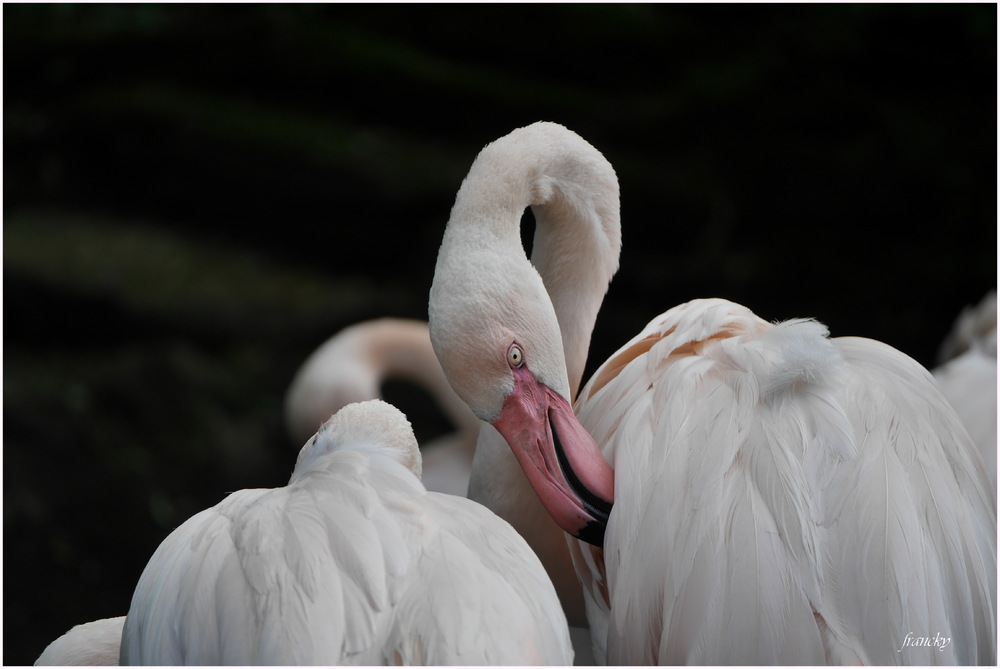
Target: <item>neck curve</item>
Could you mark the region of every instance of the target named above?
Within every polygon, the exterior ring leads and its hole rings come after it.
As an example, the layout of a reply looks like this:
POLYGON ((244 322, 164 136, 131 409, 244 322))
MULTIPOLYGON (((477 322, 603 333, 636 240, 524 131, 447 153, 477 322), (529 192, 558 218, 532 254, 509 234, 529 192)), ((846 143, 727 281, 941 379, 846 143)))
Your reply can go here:
POLYGON ((462 235, 489 239, 491 243, 517 249, 526 260, 520 241, 520 221, 525 208, 530 206, 537 220, 531 262, 541 277, 559 324, 568 377, 570 402, 574 399, 581 383, 594 324, 609 283, 617 269, 621 242, 618 180, 613 168, 601 153, 575 133, 557 124, 541 122, 515 131, 483 148, 459 191, 445 237, 462 235))

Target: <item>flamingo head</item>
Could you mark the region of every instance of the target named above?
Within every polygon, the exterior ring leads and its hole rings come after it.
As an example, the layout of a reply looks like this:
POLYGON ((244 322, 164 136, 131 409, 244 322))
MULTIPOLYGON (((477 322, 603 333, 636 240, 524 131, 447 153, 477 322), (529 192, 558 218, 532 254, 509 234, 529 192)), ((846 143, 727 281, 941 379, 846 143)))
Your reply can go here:
POLYGON ((290 481, 299 479, 327 454, 339 450, 377 450, 392 458, 408 469, 419 479, 422 474, 422 457, 410 423, 404 414, 394 406, 381 400, 376 399, 348 404, 322 424, 314 436, 307 441, 300 451, 290 481))
POLYGON ((601 547, 614 496, 614 472, 591 437, 578 421, 569 400, 569 386, 558 321, 539 275, 521 254, 497 254, 495 249, 478 263, 475 249, 463 254, 460 266, 441 251, 431 293, 429 315, 431 342, 452 387, 478 417, 494 426, 505 439, 546 510, 567 533, 601 547), (467 276, 468 266, 479 268, 477 275, 467 276))

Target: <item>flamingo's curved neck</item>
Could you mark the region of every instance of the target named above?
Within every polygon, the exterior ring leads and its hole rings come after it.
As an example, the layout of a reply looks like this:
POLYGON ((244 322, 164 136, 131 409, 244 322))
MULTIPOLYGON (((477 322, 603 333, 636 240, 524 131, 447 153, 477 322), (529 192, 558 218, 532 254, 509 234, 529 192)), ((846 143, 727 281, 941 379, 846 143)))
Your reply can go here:
POLYGON ((564 206, 538 205, 532 207, 536 217, 536 229, 531 260, 542 278, 553 305, 560 326, 572 401, 579 389, 588 355, 591 336, 598 313, 612 275, 617 268, 619 229, 614 228, 615 238, 611 240, 601 222, 587 212, 566 211, 564 206))
POLYGON ((583 140, 553 147, 524 138, 509 140, 499 149, 496 142, 483 150, 461 187, 446 235, 480 237, 524 255, 520 242, 520 222, 525 208, 531 206, 536 219, 531 261, 542 279, 558 319, 566 362, 571 400, 575 397, 582 378, 594 324, 609 283, 618 266, 620 246, 619 189, 614 170, 601 154, 583 140), (512 159, 511 151, 521 154, 512 159))

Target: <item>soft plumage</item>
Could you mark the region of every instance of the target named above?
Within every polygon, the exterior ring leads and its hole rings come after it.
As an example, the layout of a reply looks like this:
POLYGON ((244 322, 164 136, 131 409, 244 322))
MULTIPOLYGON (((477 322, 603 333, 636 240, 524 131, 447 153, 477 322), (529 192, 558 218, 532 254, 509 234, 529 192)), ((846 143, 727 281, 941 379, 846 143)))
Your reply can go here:
POLYGON ((826 329, 812 320, 768 324, 743 307, 721 300, 697 300, 663 313, 598 369, 578 398, 579 416, 616 467, 617 492, 602 563, 588 587, 595 618, 608 619, 607 658, 614 663, 770 664, 774 663, 975 664, 995 656, 995 514, 965 433, 921 366, 889 346, 862 338, 828 339, 826 329), (947 649, 901 647, 907 630, 952 638, 947 649), (652 594, 649 573, 654 564, 665 573, 652 594), (607 596, 597 592, 597 582, 606 578, 607 596), (655 636, 645 629, 656 620, 655 636))
POLYGON ((125 626, 122 644, 122 664, 569 664, 572 659, 566 623, 551 584, 534 555, 510 527, 481 506, 461 498, 426 491, 419 481, 420 457, 413 434, 401 413, 378 400, 345 406, 303 447, 287 487, 239 491, 180 525, 157 549, 139 580, 125 626))

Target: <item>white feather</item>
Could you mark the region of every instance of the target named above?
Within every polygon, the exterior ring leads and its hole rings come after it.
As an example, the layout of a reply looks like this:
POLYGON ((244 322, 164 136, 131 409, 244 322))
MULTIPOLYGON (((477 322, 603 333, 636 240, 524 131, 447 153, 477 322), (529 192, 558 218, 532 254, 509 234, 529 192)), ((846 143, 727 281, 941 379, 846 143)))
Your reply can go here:
POLYGON ((824 327, 808 320, 769 325, 738 306, 718 299, 684 304, 661 315, 598 370, 580 395, 577 414, 616 467, 616 497, 603 552, 610 596, 602 614, 610 616, 606 659, 611 663, 759 664, 836 662, 945 664, 974 663, 995 656, 995 514, 966 436, 922 367, 893 349, 868 339, 827 339, 824 327), (928 647, 899 649, 910 629, 954 639, 944 651, 928 647))
POLYGON ((536 557, 509 525, 470 500, 426 491, 415 476, 416 443, 401 414, 380 418, 390 407, 378 401, 347 406, 303 449, 288 487, 239 491, 178 527, 157 549, 138 582, 123 633, 121 660, 131 664, 492 664, 571 663, 572 655, 566 622, 552 586, 536 557))

